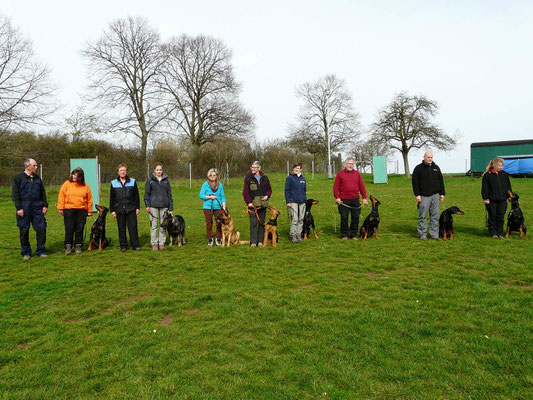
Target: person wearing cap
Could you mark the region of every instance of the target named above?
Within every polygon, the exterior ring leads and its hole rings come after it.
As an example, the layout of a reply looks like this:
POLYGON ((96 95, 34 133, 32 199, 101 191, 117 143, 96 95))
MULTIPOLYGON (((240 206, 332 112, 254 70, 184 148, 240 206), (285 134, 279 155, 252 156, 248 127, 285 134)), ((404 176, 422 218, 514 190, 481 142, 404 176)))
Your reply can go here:
POLYGON ((243 198, 248 208, 248 212, 250 220, 250 247, 263 247, 264 234, 265 230, 264 225, 269 198, 271 197, 272 191, 268 177, 261 172, 261 165, 259 161, 254 161, 251 166, 251 172, 244 177, 243 198))

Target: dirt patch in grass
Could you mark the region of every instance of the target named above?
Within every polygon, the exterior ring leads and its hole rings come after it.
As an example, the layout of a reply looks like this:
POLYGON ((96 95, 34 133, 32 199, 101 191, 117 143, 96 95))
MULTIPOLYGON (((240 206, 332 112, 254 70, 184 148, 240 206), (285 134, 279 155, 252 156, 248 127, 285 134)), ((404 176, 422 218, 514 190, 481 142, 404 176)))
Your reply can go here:
POLYGON ((187 314, 192 316, 193 315, 197 314, 200 311, 197 309, 188 309, 190 310, 186 310, 187 314))
MULTIPOLYGON (((381 274, 371 272, 367 272, 364 274, 370 277, 375 278, 387 279, 388 277, 388 276, 381 274)), ((388 274, 387 271, 386 274, 388 274)))
POLYGON ((23 349, 27 348, 30 342, 26 341, 18 343, 15 347, 15 349, 23 349))
POLYGON ((169 325, 170 324, 174 321, 173 320, 169 315, 165 315, 160 322, 160 325, 165 326, 169 325))
POLYGON ((533 285, 522 282, 515 282, 509 281, 511 282, 504 282, 503 285, 506 286, 516 288, 523 290, 533 290, 533 285))
POLYGON ((301 289, 312 289, 315 287, 312 285, 304 285, 299 288, 301 289))
POLYGON ((71 319, 65 321, 65 323, 70 324, 74 323, 78 321, 79 320, 75 318, 71 318, 71 319))

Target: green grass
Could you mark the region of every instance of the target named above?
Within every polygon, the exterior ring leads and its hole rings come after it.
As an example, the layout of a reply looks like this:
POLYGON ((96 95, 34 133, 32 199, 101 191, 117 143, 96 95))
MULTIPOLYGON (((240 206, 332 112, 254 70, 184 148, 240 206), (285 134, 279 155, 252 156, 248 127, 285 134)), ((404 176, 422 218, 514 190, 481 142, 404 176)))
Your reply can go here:
MULTIPOLYGON (((373 185, 366 175, 367 190, 381 201, 380 241, 339 241, 338 220, 332 197, 332 182, 324 178, 309 179, 308 195, 321 201, 313 210, 321 239, 294 245, 287 239, 288 221, 283 198, 283 175, 273 175, 273 205, 283 210, 279 224, 281 235, 279 248, 251 249, 247 246, 207 249, 201 203, 197 196, 202 182, 173 182, 176 211, 186 218, 188 245, 155 253, 150 250, 148 217, 144 210, 138 219, 143 252, 120 253, 115 221, 108 217, 108 230, 113 245, 107 251, 65 257, 62 250, 63 224, 54 207, 59 187, 48 188, 51 209, 48 218, 48 258, 21 262, 10 188, 0 188, 0 219, 2 230, 0 273, 0 399, 94 398, 265 399, 529 399, 533 397, 533 291, 531 238, 519 240, 516 234, 504 241, 489 239, 484 224, 485 213, 480 196, 480 180, 463 177, 446 177, 447 196, 443 206, 458 205, 466 214, 455 218, 455 242, 418 241, 416 233, 417 215, 409 180, 392 176, 388 185, 373 185)), ((228 205, 245 240, 248 236, 247 216, 243 212, 241 179, 234 179, 226 189, 228 205)), ((533 179, 516 179, 511 183, 520 196, 527 223, 531 219, 533 179)), ((108 204, 106 185, 103 204, 108 204)), ((363 219, 370 210, 362 209, 363 219)))

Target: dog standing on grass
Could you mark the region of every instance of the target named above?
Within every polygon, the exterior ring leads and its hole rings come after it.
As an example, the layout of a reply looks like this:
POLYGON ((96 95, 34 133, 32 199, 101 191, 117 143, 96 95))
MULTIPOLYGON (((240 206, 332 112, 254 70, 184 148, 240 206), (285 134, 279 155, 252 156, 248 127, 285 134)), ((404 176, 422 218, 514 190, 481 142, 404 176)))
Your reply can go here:
POLYGON ((173 212, 166 211, 163 217, 160 225, 163 229, 167 229, 169 237, 169 247, 176 243, 178 244, 178 247, 180 247, 186 243, 185 234, 185 221, 183 217, 179 215, 173 215, 173 212))

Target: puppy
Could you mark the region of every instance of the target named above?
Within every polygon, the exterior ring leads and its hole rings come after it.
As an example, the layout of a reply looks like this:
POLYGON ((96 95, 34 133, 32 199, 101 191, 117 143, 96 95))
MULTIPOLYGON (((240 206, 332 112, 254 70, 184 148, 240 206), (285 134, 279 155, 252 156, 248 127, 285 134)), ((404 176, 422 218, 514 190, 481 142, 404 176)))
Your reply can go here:
POLYGON ((180 247, 186 243, 185 234, 185 221, 183 217, 179 215, 173 216, 172 212, 166 211, 161 221, 161 227, 167 230, 169 237, 169 245, 171 246, 176 243, 178 244, 178 247, 180 247))
POLYGON ((109 245, 110 241, 106 237, 106 215, 110 209, 100 205, 95 205, 95 208, 99 211, 99 216, 93 224, 91 230, 90 238, 89 242, 88 251, 92 251, 93 247, 101 251, 109 245))
POLYGON ((439 237, 445 240, 449 239, 454 240, 453 218, 452 215, 455 214, 460 215, 464 215, 464 212, 457 207, 453 206, 444 210, 441 214, 439 220, 439 237))
POLYGON ((520 196, 516 193, 509 191, 508 193, 511 200, 511 209, 508 214, 507 219, 507 229, 506 233, 505 238, 508 238, 509 234, 514 231, 519 232, 519 237, 521 238, 527 235, 527 229, 525 223, 525 219, 524 217, 518 201, 520 196))
POLYGON ((381 204, 380 201, 371 195, 370 194, 370 199, 372 206, 372 210, 368 216, 365 219, 360 229, 359 236, 365 240, 370 237, 375 233, 375 237, 378 241, 380 239, 378 235, 378 228, 380 220, 379 212, 377 207, 381 204))
POLYGON ((309 199, 306 201, 306 205, 305 212, 303 222, 302 236, 303 240, 307 240, 307 239, 311 234, 311 229, 316 239, 319 239, 315 227, 314 218, 311 212, 311 206, 319 203, 319 200, 309 199))
POLYGON ((249 243, 249 241, 240 241, 240 232, 235 229, 235 224, 233 219, 229 213, 228 209, 223 209, 221 213, 216 217, 216 220, 221 223, 222 233, 222 246, 226 246, 228 247, 232 245, 243 244, 249 243))
POLYGON ((265 233, 263 242, 265 248, 269 242, 274 246, 272 247, 277 247, 278 240, 277 227, 277 219, 280 214, 278 210, 273 207, 268 207, 268 212, 270 215, 270 219, 265 225, 265 233))

